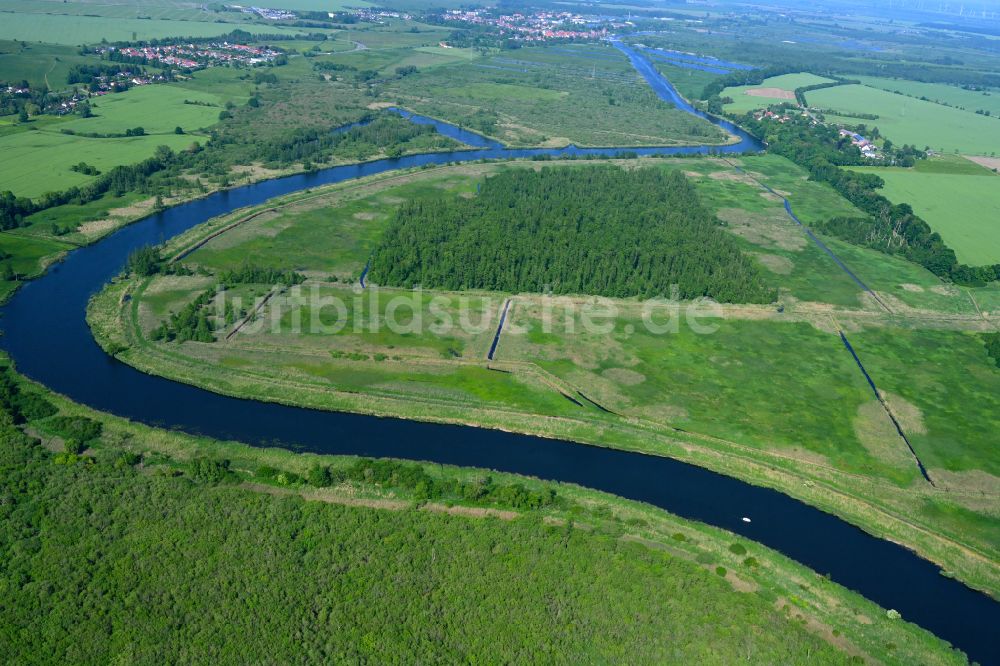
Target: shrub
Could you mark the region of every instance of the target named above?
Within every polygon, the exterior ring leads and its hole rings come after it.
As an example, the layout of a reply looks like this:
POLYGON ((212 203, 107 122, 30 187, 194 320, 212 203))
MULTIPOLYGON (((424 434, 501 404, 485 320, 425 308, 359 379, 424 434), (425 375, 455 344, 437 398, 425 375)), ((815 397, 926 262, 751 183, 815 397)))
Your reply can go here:
POLYGON ((89 442, 100 437, 104 426, 99 422, 84 416, 59 416, 51 419, 45 424, 48 428, 69 440, 78 440, 81 445, 85 445, 89 442))

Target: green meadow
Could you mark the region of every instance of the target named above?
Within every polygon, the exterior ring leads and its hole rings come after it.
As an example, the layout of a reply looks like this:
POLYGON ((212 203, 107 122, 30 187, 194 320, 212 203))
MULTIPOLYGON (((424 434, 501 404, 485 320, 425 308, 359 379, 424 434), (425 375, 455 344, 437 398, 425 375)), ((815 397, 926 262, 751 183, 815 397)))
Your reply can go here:
POLYGON ((830 82, 831 79, 808 73, 793 73, 767 78, 761 84, 725 88, 719 96, 732 98, 733 102, 724 105, 727 112, 744 113, 748 111, 784 102, 795 102, 794 98, 763 94, 753 95, 747 91, 764 91, 768 89, 776 89, 792 94, 797 88, 830 82))
POLYGON ((94 177, 71 171, 70 167, 82 161, 105 171, 115 166, 135 163, 152 156, 157 146, 166 145, 176 150, 185 148, 195 141, 204 142, 205 137, 196 133, 219 123, 219 115, 227 103, 244 104, 254 89, 246 72, 228 68, 211 68, 196 73, 192 78, 183 82, 142 86, 92 99, 93 118, 71 115, 63 117, 37 116, 27 124, 18 124, 13 117, 0 119, 0 148, 7 158, 0 165, 0 191, 9 190, 20 196, 35 197, 47 191, 56 191, 88 182, 94 177), (131 137, 96 138, 63 134, 64 129, 83 134, 119 134, 136 127, 143 127, 147 136, 131 137), (175 127, 181 127, 185 134, 175 134, 175 127))
POLYGON ((888 394, 888 399, 921 459, 933 474, 937 468, 957 473, 979 470, 1000 478, 1000 460, 996 454, 997 415, 1000 411, 1000 373, 994 361, 989 358, 979 335, 961 332, 871 327, 850 335, 852 343, 878 387, 888 394))
MULTIPOLYGON (((18 82, 26 79, 32 87, 37 88, 44 86, 58 90, 67 85, 67 76, 74 65, 94 62, 91 57, 81 56, 77 47, 49 44, 25 43, 9 40, 0 40, 0 81, 9 82, 18 82)), ((0 21, 7 17, 0 12, 0 21)))
MULTIPOLYGON (((207 21, 164 19, 112 18, 93 16, 22 13, 0 11, 0 39, 18 40, 69 45, 93 44, 105 39, 109 41, 123 41, 146 40, 169 37, 208 37, 224 35, 237 28, 256 34, 299 34, 306 30, 294 27, 245 23, 218 23, 207 21)), ((311 28, 307 31, 332 32, 324 29, 311 28)))
MULTIPOLYGON (((71 245, 54 240, 35 237, 8 232, 0 232, 0 265, 5 271, 8 266, 17 278, 22 280, 37 277, 51 261, 63 252, 72 249, 71 245)), ((0 281, 0 302, 5 300, 19 285, 17 281, 0 281)))
POLYGON ((106 139, 90 138, 66 135, 53 130, 35 131, 29 129, 0 137, 0 150, 5 154, 0 166, 0 190, 10 190, 19 196, 35 197, 47 191, 58 191, 90 181, 93 177, 74 172, 69 168, 82 161, 105 171, 119 165, 135 163, 152 156, 157 146, 166 145, 176 150, 186 148, 194 140, 189 136, 172 134, 106 139))
POLYGON ((972 173, 941 173, 916 169, 882 168, 865 168, 861 170, 879 175, 885 182, 883 193, 892 203, 906 203, 912 206, 915 213, 927 221, 955 251, 960 262, 972 265, 1000 264, 1000 177, 984 168, 969 163, 972 173))
POLYGON ((862 85, 847 85, 807 92, 809 106, 829 111, 827 120, 852 126, 863 123, 869 126, 878 126, 883 135, 897 144, 912 144, 920 148, 928 147, 941 152, 955 152, 978 155, 989 155, 1000 151, 1000 119, 985 116, 862 85), (837 111, 852 113, 878 115, 878 120, 863 120, 835 115, 837 111))
POLYGON ((279 212, 266 214, 210 241, 190 256, 190 261, 211 270, 230 270, 248 262, 264 267, 336 276, 347 281, 356 279, 394 212, 402 201, 437 194, 469 195, 476 185, 458 170, 446 169, 419 178, 407 177, 394 179, 370 192, 348 186, 335 189, 332 196, 282 208, 279 212))
POLYGON ((700 99, 705 87, 721 75, 677 66, 656 60, 649 61, 661 74, 665 76, 678 91, 688 100, 695 100, 700 99))
POLYGON ((856 76, 863 84, 880 89, 915 97, 924 98, 930 101, 961 108, 967 111, 988 110, 994 115, 1000 115, 1000 90, 969 90, 953 85, 867 76, 856 76))
MULTIPOLYGON (((721 132, 710 124, 664 104, 632 70, 627 59, 611 47, 589 46, 570 49, 542 48, 523 49, 435 68, 387 84, 385 96, 415 111, 473 129, 511 145, 532 146, 562 146, 570 143, 586 146, 640 146, 727 142, 721 132)), ((339 56, 346 63, 351 54, 339 56)))
POLYGON ((156 84, 132 88, 126 92, 106 95, 90 102, 94 116, 90 118, 75 117, 59 125, 58 129, 66 129, 81 133, 95 133, 106 134, 121 133, 130 128, 143 127, 147 134, 172 134, 177 126, 187 131, 200 130, 216 124, 227 99, 221 95, 192 90, 169 84, 156 84), (184 101, 197 102, 190 104, 184 101))

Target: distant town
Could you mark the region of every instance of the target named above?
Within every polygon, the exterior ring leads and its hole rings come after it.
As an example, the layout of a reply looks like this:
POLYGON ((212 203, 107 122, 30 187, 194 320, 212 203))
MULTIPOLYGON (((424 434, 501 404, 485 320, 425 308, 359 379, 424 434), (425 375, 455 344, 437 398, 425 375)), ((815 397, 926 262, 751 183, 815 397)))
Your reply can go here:
POLYGON ((141 64, 166 65, 191 70, 214 66, 255 66, 270 63, 282 53, 265 46, 253 46, 223 41, 203 44, 187 44, 127 47, 108 46, 97 49, 99 53, 108 55, 110 60, 130 62, 141 64))
POLYGON ((618 29, 628 26, 628 22, 610 22, 597 17, 590 17, 569 12, 538 11, 530 13, 497 14, 489 9, 473 9, 469 10, 449 10, 442 13, 439 18, 447 23, 458 23, 496 28, 503 37, 517 41, 544 41, 554 39, 597 39, 605 37, 609 34, 609 29, 618 29))

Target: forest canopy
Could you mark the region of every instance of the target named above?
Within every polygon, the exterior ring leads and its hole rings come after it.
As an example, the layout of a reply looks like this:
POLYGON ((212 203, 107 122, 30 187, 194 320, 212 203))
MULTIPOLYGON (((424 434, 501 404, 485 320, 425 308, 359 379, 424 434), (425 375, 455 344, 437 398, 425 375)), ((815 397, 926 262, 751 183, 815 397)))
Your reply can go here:
POLYGON ((701 203, 694 188, 681 173, 654 168, 626 170, 611 165, 568 168, 515 169, 487 179, 472 199, 446 197, 412 200, 401 207, 372 257, 371 280, 384 285, 453 289, 484 289, 513 292, 545 292, 626 297, 668 296, 677 284, 679 298, 711 297, 721 302, 773 302, 776 291, 766 283, 754 262, 740 251, 735 241, 701 203))

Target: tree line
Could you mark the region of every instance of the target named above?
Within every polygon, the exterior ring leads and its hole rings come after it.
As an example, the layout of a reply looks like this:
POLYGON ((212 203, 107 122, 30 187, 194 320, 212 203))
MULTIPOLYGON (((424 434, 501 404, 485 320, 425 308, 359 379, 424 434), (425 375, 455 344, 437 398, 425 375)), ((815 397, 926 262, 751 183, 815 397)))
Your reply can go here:
POLYGON ((818 230, 854 243, 890 254, 897 254, 926 268, 936 275, 966 286, 981 286, 1000 278, 1000 265, 970 266, 959 263, 954 252, 928 223, 914 213, 912 207, 907 203, 894 204, 878 192, 884 185, 884 180, 875 174, 853 171, 839 167, 866 163, 857 149, 842 137, 834 127, 819 125, 797 118, 785 123, 779 123, 755 119, 753 114, 746 114, 740 121, 744 127, 767 143, 770 151, 788 158, 807 169, 811 179, 829 184, 850 202, 868 215, 863 218, 833 218, 815 225, 818 230))
POLYGON ((514 169, 485 180, 478 196, 471 199, 442 196, 412 200, 401 206, 372 256, 371 280, 380 284, 434 288, 591 294, 613 297, 669 296, 675 284, 681 298, 711 297, 724 302, 773 302, 776 290, 766 283, 755 263, 747 257, 700 201, 694 188, 680 172, 649 168, 628 171, 611 166, 575 168, 514 169))

